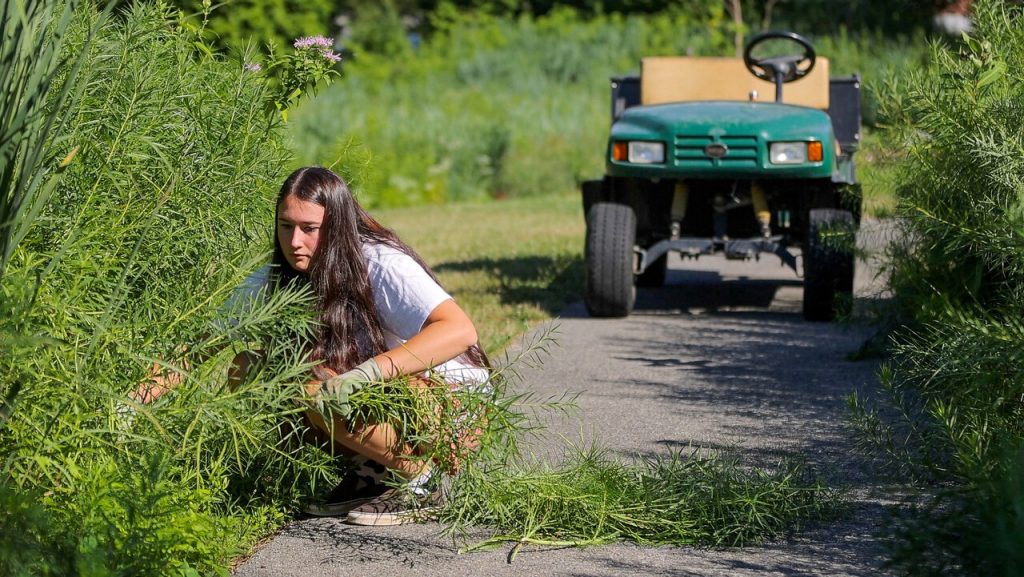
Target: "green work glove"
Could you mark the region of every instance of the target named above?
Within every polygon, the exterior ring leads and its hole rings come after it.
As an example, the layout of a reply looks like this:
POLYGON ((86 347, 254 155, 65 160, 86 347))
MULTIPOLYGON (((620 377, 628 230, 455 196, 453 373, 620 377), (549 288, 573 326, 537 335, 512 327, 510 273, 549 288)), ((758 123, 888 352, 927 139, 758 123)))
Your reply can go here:
POLYGON ((318 395, 318 403, 323 414, 324 403, 329 403, 329 409, 333 415, 346 419, 350 417, 352 410, 349 397, 369 383, 384 381, 384 376, 377 362, 372 358, 348 371, 325 381, 323 387, 318 395))
POLYGON ((117 442, 124 442, 131 430, 137 415, 137 411, 134 405, 124 401, 118 401, 115 405, 113 419, 114 426, 117 432, 117 442))

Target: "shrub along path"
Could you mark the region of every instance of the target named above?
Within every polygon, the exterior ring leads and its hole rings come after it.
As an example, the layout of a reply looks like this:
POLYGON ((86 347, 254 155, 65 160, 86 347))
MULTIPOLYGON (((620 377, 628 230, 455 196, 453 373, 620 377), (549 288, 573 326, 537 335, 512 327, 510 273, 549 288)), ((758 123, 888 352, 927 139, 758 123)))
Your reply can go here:
MULTIPOLYGON (((870 535, 887 505, 872 497, 873 480, 858 470, 843 430, 845 394, 872 386, 876 364, 843 360, 871 334, 869 328, 803 322, 799 314, 802 289, 798 280, 769 257, 758 264, 731 263, 716 259, 672 263, 666 288, 639 291, 637 310, 629 319, 601 320, 587 318, 581 304, 573 304, 560 315, 558 346, 542 369, 525 372, 523 386, 545 395, 580 390, 578 414, 552 422, 542 452, 556 451, 568 440, 597 437, 604 446, 627 455, 654 455, 693 445, 737 450, 748 463, 770 465, 783 456, 803 456, 824 475, 829 485, 849 487, 850 511, 844 519, 806 528, 787 541, 764 546, 713 550, 678 547, 649 548, 620 544, 580 549, 524 549, 510 566, 505 562, 510 548, 460 555, 449 539, 439 536, 440 526, 432 524, 385 528, 351 527, 336 519, 309 519, 292 524, 238 569, 238 576, 339 575, 622 575, 879 575, 881 551, 870 535)), ((870 274, 858 274, 858 294, 864 295, 870 274)))

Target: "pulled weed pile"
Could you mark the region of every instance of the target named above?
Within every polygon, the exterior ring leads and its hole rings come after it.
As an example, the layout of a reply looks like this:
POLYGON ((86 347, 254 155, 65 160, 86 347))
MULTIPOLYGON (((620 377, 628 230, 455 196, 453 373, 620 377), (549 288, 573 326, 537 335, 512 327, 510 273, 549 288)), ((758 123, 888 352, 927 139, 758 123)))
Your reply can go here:
POLYGON ((797 530, 803 522, 826 519, 837 512, 835 492, 812 480, 803 467, 783 463, 774 471, 747 468, 730 456, 699 456, 697 452, 650 458, 638 464, 627 464, 601 449, 572 447, 560 466, 528 465, 470 468, 456 481, 451 505, 442 517, 452 535, 476 525, 495 529, 495 535, 466 549, 475 550, 509 542, 516 543, 509 562, 523 545, 580 546, 626 541, 647 545, 739 546, 760 543, 797 530))

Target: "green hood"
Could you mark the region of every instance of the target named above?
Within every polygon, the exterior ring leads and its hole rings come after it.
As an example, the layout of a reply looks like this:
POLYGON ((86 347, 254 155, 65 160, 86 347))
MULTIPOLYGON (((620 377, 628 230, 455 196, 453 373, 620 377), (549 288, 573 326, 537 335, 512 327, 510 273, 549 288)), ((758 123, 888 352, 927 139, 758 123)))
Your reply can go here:
POLYGON ((824 111, 786 104, 720 101, 706 101, 634 107, 626 110, 612 127, 608 155, 608 170, 610 175, 690 178, 767 177, 784 177, 823 178, 831 176, 835 165, 835 146, 831 120, 824 111), (768 162, 769 143, 781 141, 821 141, 825 155, 821 162, 796 165, 773 165, 768 162), (611 160, 612 142, 630 140, 660 141, 666 143, 666 163, 658 165, 641 165, 611 160), (710 158, 703 150, 711 143, 723 144, 728 150, 723 158, 710 158))

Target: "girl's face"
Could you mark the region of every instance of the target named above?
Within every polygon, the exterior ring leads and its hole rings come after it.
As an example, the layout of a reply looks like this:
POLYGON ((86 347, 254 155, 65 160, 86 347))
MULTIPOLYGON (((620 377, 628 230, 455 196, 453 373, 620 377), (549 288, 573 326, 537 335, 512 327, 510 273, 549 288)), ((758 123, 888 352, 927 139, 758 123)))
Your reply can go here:
POLYGON ((293 195, 288 195, 281 202, 278 208, 278 220, 276 225, 277 241, 288 263, 294 270, 304 273, 308 272, 311 260, 318 246, 320 228, 324 217, 324 207, 312 202, 304 201, 293 195))

